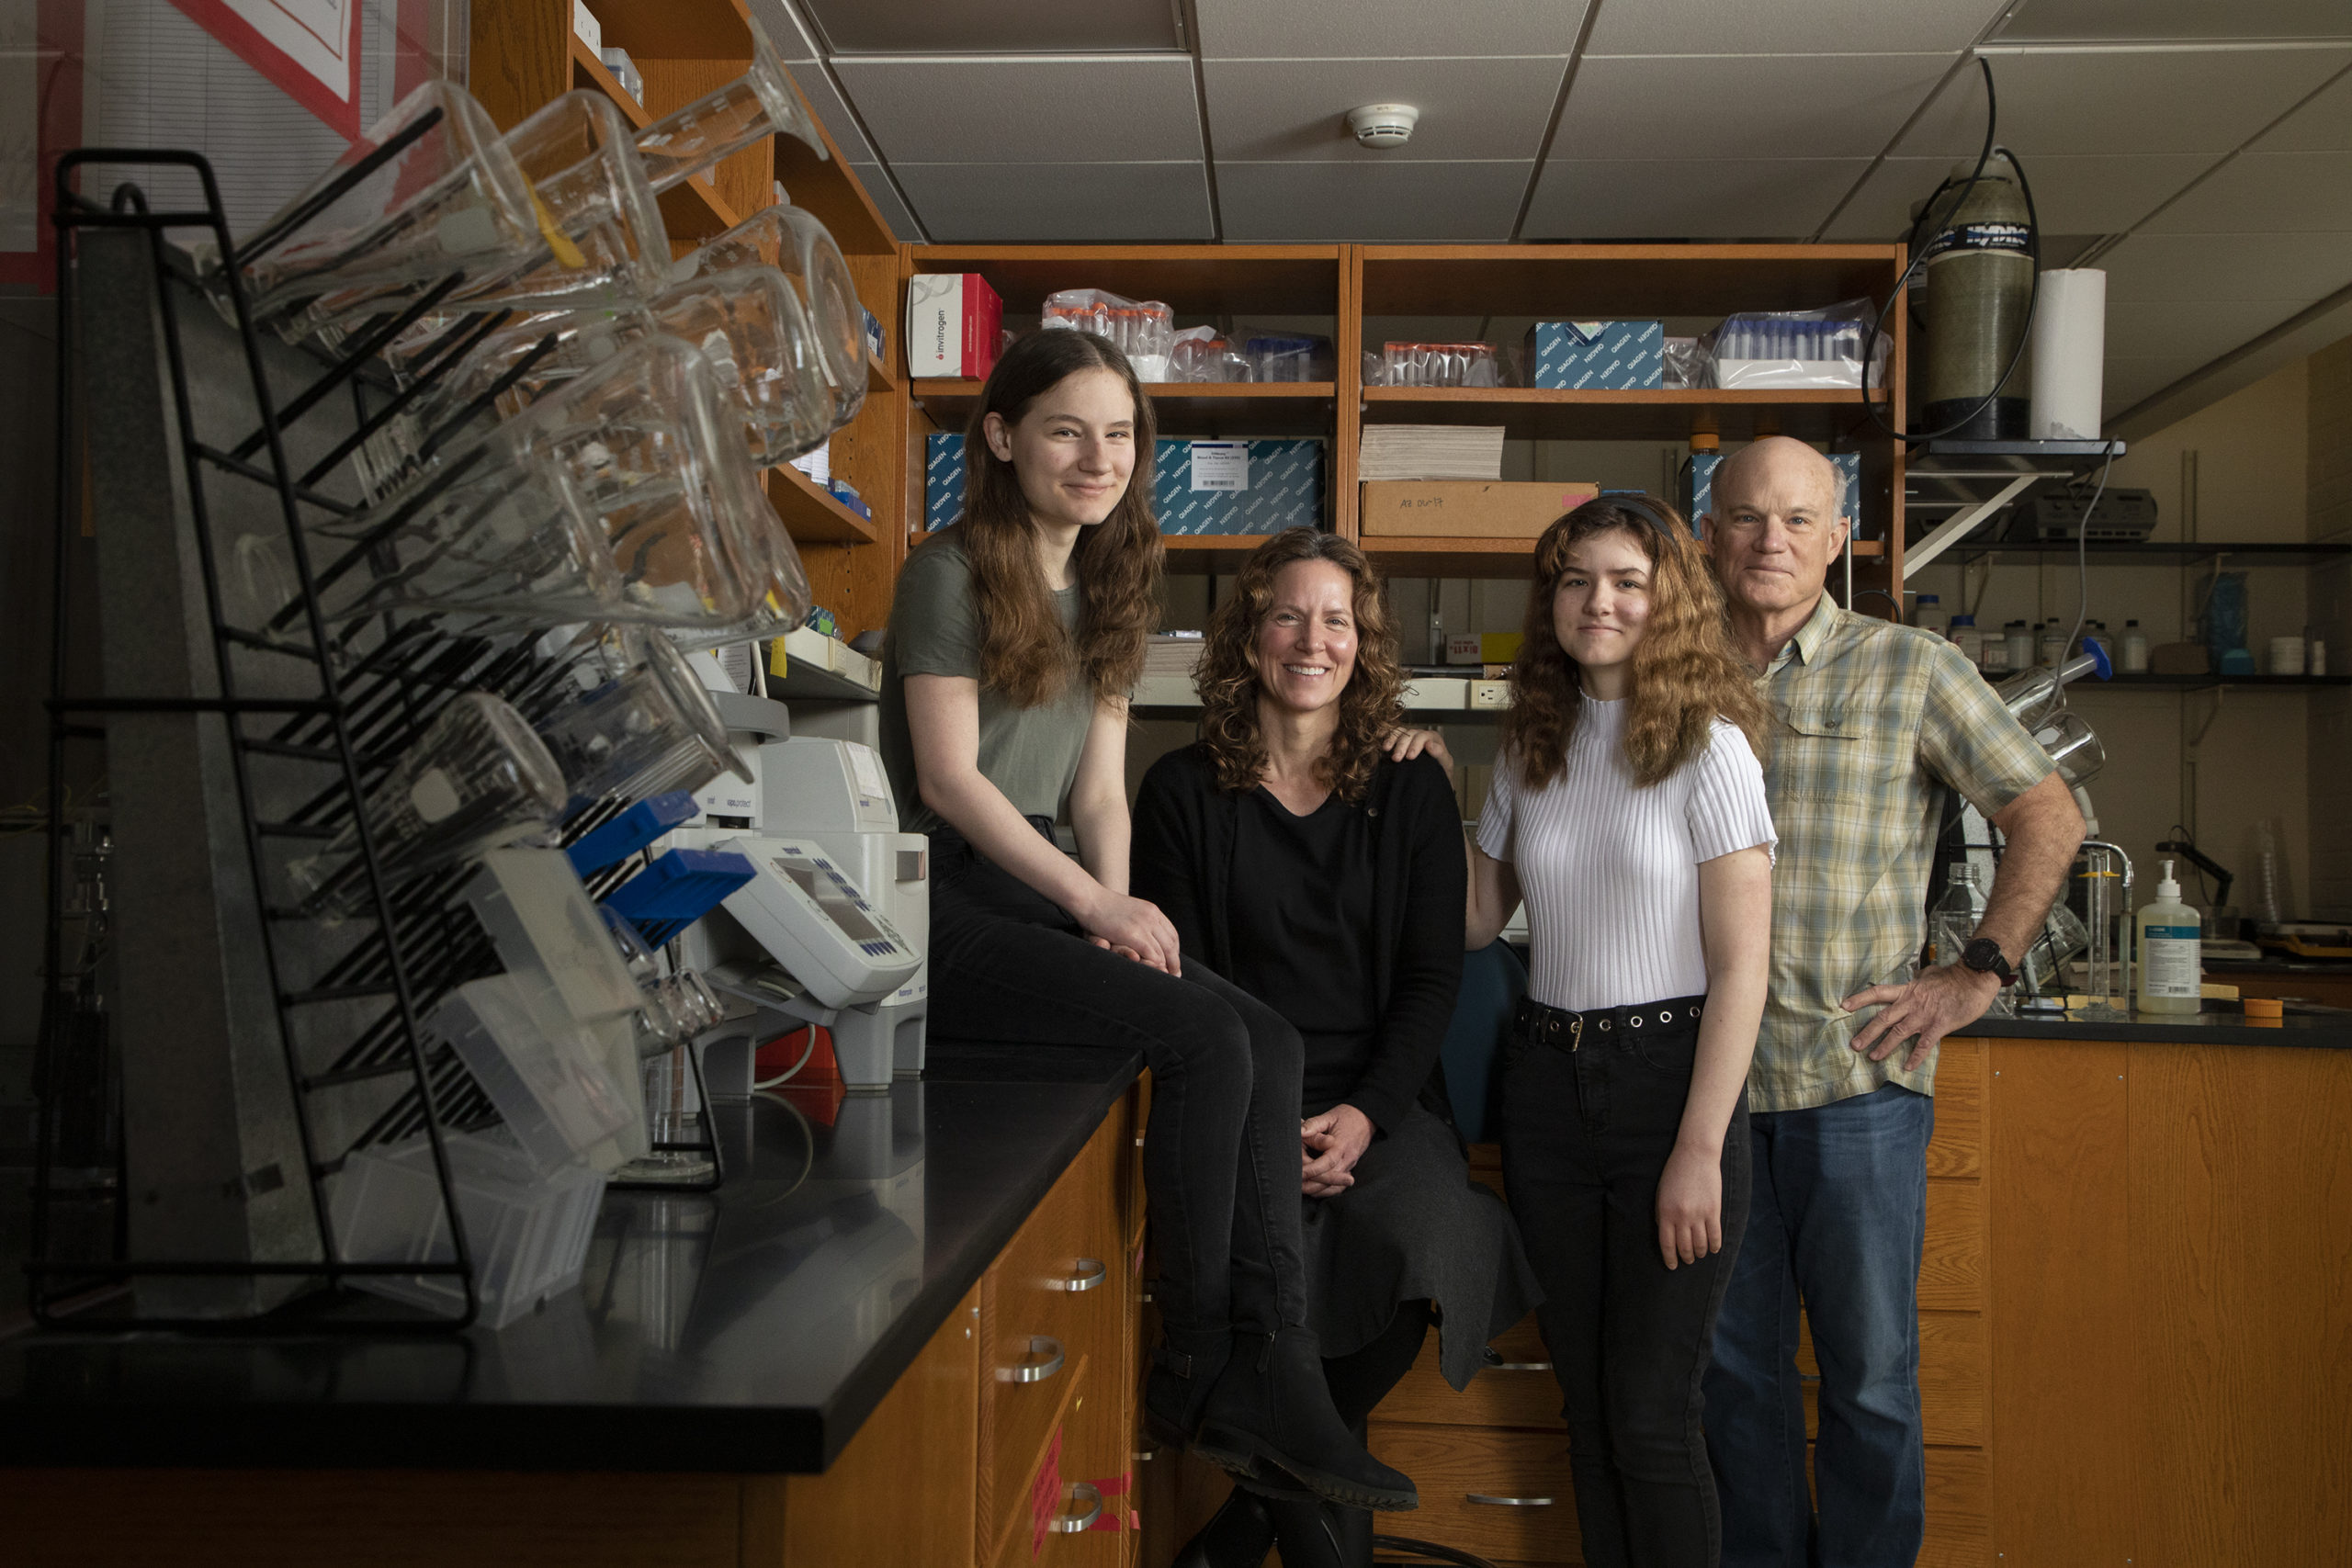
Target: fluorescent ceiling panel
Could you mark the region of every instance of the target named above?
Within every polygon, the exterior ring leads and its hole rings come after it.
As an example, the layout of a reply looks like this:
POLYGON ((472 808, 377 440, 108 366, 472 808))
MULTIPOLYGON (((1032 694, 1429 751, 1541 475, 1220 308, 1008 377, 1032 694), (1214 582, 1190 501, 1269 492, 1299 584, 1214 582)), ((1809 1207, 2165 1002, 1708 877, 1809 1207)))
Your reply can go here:
POLYGON ((1587 59, 1580 63, 1555 142, 1553 158, 1592 159, 1646 158, 1697 160, 1765 153, 1782 159, 1875 156, 1933 89, 1952 63, 1938 55, 1830 55, 1804 57, 1587 59))
MULTIPOLYGON (((2216 156, 2207 153, 2029 157, 2019 154, 2044 234, 2101 234, 2126 231, 2212 166, 2216 156)), ((1909 227, 1913 205, 1927 198, 1952 167, 1952 160, 1891 157, 1880 164, 1825 233, 1825 239, 1843 241, 1891 241, 1902 238, 1909 227)))
POLYGON ((800 0, 832 53, 943 54, 949 53, 1089 53, 1182 50, 1171 0, 800 0))
POLYGON ((1531 160, 1537 154, 1566 68, 1565 59, 1540 59, 1207 62, 1204 66, 1212 141, 1218 159, 1356 162, 1531 160), (1422 112, 1409 141, 1400 147, 1374 151, 1359 145, 1344 121, 1347 110, 1383 101, 1411 104, 1422 112))
POLYGON ((1573 160, 1555 156, 1547 163, 1521 232, 1522 239, 1802 239, 1813 233, 1869 164, 1865 159, 1573 160))
POLYGON ((1234 162, 1219 159, 1216 174, 1223 237, 1228 243, 1483 243, 1507 240, 1533 166, 1532 162, 1343 164, 1282 162, 1234 162))
POLYGON ((2023 0, 2015 17, 1999 29, 2000 39, 2136 40, 2337 38, 2352 36, 2352 21, 2342 0, 2023 0))
POLYGON ((1453 0, 1439 6, 1425 0, 1197 0, 1200 51, 1204 59, 1423 58, 1454 56, 1567 55, 1573 49, 1586 7, 1581 0, 1453 0))
POLYGON ((2001 0, 1608 0, 1595 23, 1586 55, 1663 54, 1883 53, 1955 51, 1969 46, 2001 10, 2001 0))
POLYGON ((895 163, 892 169, 934 241, 944 243, 1141 243, 1205 241, 1215 237, 1204 166, 1201 163, 958 164, 895 163))
POLYGON ((2139 233, 2127 238, 2095 264, 2108 272, 2110 310, 2121 302, 2186 308, 2219 301, 2289 301, 2302 305, 2352 284, 2352 242, 2340 233, 2278 233, 2232 235, 2186 235, 2139 233))
POLYGON ((1199 161, 1204 155, 1191 62, 1185 58, 1127 57, 1097 59, 835 60, 835 69, 885 158, 890 162, 1028 164, 1199 161))
MULTIPOLYGON (((2319 50, 2063 51, 1990 55, 1999 107, 1997 139, 2023 153, 2109 154, 2233 151, 2352 62, 2352 48, 2319 50)), ((1984 97, 1979 73, 1973 68, 1953 78, 1895 150, 1903 155, 1973 159, 1982 147, 1985 126, 1984 97)))
POLYGON ((2240 234, 2331 231, 2344 233, 2347 257, 2352 257, 2352 152, 2335 152, 2246 153, 2230 162, 2143 225, 2144 233, 2240 234))

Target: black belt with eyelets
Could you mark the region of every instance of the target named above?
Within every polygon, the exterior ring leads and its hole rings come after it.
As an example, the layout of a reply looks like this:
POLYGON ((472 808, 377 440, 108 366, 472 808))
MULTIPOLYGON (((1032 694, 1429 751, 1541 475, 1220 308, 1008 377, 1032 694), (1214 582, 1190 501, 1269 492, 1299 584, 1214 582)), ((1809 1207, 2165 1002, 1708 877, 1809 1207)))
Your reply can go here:
POLYGON ((1696 995, 1639 1005, 1578 1012, 1554 1008, 1522 996, 1516 1004, 1513 1020, 1514 1030, 1525 1039, 1545 1041, 1573 1052, 1585 1043, 1629 1037, 1638 1032, 1695 1028, 1702 1015, 1705 996, 1696 995))

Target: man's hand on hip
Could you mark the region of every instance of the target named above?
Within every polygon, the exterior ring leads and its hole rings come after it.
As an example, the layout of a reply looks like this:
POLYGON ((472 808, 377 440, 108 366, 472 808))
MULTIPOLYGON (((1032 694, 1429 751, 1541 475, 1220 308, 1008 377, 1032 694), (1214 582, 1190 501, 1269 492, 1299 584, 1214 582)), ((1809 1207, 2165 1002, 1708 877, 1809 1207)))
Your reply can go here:
POLYGON ((1851 1047, 1876 1061, 1884 1061, 1905 1037, 1917 1036, 1902 1064, 1905 1071, 1917 1071, 1946 1035, 1978 1020, 1993 1003, 2002 986, 1997 976, 1953 964, 1929 968, 1905 986, 1880 985, 1846 998, 1841 1005, 1850 1013, 1876 1005, 1883 1010, 1851 1037, 1851 1047))

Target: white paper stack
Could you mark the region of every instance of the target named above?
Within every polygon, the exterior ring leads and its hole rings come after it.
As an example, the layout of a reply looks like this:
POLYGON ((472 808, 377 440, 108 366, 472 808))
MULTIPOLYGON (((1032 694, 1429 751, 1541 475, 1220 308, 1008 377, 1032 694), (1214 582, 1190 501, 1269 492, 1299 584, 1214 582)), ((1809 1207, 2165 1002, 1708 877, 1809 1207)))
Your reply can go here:
POLYGON ((1187 633, 1153 635, 1148 640, 1143 673, 1147 676, 1169 675, 1191 677, 1205 646, 1202 633, 1187 633))
POLYGON ((1363 427, 1358 478, 1366 481, 1432 479, 1499 480, 1505 428, 1443 424, 1366 424, 1363 427))

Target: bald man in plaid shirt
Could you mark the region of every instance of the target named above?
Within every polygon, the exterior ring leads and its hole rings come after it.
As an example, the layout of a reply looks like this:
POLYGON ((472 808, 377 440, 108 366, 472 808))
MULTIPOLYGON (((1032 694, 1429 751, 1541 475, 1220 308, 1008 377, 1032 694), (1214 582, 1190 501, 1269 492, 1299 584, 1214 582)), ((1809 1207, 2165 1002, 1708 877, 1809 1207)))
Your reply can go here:
POLYGON ((2050 761, 1956 649, 1933 634, 1841 610, 1825 590, 1849 530, 1841 475, 1804 443, 1775 436, 1754 443, 1715 470, 1707 535, 1735 633, 1778 717, 1766 785, 1781 843, 1774 876, 1772 980, 1748 1083, 1754 1198, 1718 1323, 1703 1416, 1722 1506, 1724 1568, 1891 1568, 1915 1562, 1925 1517, 1917 1310, 1936 1049, 1943 1037, 1980 1018, 2009 978, 2066 882, 2084 820, 2050 761), (1909 975, 1924 942, 1927 893, 1946 788, 1982 809, 2007 840, 1985 914, 1961 962, 1909 975), (1821 1371, 1813 1493, 1807 1492, 1804 1413, 1794 1358, 1802 1303, 1821 1371))

